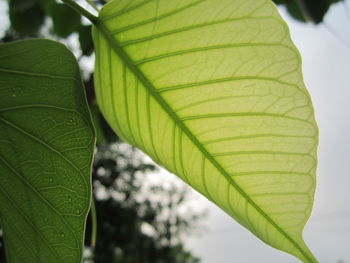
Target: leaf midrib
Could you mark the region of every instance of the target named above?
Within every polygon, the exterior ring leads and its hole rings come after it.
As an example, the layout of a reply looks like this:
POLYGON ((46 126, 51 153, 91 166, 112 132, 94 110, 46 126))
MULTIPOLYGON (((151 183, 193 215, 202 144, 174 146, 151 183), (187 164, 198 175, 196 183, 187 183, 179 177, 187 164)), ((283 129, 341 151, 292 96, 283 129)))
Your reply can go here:
POLYGON ((126 52, 122 49, 122 45, 111 34, 102 21, 100 17, 99 17, 94 25, 100 30, 112 48, 129 69, 139 80, 170 117, 181 129, 188 137, 191 141, 202 153, 216 168, 236 190, 254 209, 299 251, 309 262, 316 262, 308 254, 305 250, 300 247, 298 243, 281 228, 279 227, 277 223, 268 216, 230 176, 225 170, 210 154, 201 144, 199 140, 198 140, 181 120, 159 93, 157 92, 155 87, 135 64, 126 52))

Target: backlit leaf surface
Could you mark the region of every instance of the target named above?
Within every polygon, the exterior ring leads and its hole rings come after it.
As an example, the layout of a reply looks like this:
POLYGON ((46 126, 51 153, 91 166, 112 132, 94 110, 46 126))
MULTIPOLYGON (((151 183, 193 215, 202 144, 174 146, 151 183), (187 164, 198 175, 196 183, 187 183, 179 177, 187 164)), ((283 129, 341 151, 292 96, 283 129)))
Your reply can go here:
POLYGON ((104 115, 111 125, 124 140, 141 149, 158 163, 182 179, 219 206, 236 220, 269 245, 294 255, 304 262, 317 262, 302 239, 302 230, 311 212, 315 187, 316 154, 318 131, 310 98, 303 84, 300 55, 290 39, 289 30, 270 0, 117 0, 109 2, 100 12, 98 22, 93 32, 96 51, 95 82, 98 102, 104 115))
POLYGON ((94 143, 94 135, 78 65, 73 55, 61 43, 45 40, 29 40, 0 45, 0 214, 1 226, 4 232, 6 255, 9 263, 23 263, 27 262, 46 263, 80 263, 82 259, 83 243, 86 218, 90 206, 91 186, 91 166, 94 143))

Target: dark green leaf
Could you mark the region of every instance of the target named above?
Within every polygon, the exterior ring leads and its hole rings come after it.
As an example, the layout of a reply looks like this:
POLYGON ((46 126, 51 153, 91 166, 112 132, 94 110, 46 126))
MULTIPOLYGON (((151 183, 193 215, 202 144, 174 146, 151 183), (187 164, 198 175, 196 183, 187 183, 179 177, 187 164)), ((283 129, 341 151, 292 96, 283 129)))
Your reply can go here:
POLYGON ((40 27, 44 21, 44 13, 41 7, 36 0, 11 0, 9 4, 9 12, 11 24, 12 28, 21 36, 32 36, 36 35, 40 27))
POLYGON ((104 118, 100 111, 98 106, 95 104, 91 105, 90 104, 90 109, 94 126, 95 127, 97 144, 107 143, 116 142, 118 139, 117 135, 115 134, 104 118))
POLYGON ((307 18, 309 17, 307 13, 303 13, 298 4, 294 1, 289 1, 286 5, 287 10, 292 17, 298 20, 303 22, 307 22, 307 18))
POLYGON ((306 15, 311 21, 315 23, 319 23, 322 22, 324 17, 330 6, 332 2, 336 2, 333 0, 299 0, 299 4, 301 9, 303 9, 306 14, 306 15))
POLYGON ((52 9, 53 5, 54 7, 55 1, 56 0, 39 0, 40 5, 47 15, 51 15, 52 9))
POLYGON ((82 26, 79 30, 79 40, 81 49, 83 53, 83 55, 90 55, 92 52, 93 48, 93 44, 91 32, 91 25, 86 25, 88 26, 82 26))
POLYGON ((342 0, 272 0, 277 4, 284 4, 287 8, 288 12, 296 19, 304 22, 309 21, 317 24, 323 21, 325 15, 329 9, 330 5, 337 2, 344 1, 342 0))
POLYGON ((79 30, 81 26, 81 16, 69 7, 63 4, 54 4, 52 7, 52 18, 54 26, 54 30, 57 35, 64 38, 68 36, 75 31, 79 30))
POLYGON ((12 263, 35 262, 64 263, 81 263, 86 218, 90 207, 91 191, 91 166, 94 143, 94 134, 77 63, 73 55, 61 44, 47 40, 27 40, 1 45, 0 50, 0 209, 1 224, 3 228, 8 261, 12 263))
POLYGON ((102 143, 107 141, 105 137, 104 133, 100 120, 100 115, 101 115, 97 105, 91 105, 90 108, 90 110, 96 133, 96 140, 97 144, 102 143))

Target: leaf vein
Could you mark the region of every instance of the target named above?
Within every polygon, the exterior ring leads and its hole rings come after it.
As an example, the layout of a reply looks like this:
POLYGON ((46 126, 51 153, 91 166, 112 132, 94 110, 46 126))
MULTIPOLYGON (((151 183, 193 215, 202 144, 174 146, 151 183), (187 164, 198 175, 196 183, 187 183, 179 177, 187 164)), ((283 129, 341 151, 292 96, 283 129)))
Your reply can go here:
POLYGON ((147 63, 156 61, 161 59, 168 58, 175 56, 186 55, 184 54, 193 53, 207 51, 214 51, 220 49, 238 48, 253 47, 283 47, 291 50, 293 49, 289 46, 281 43, 236 43, 232 44, 214 45, 212 46, 200 47, 182 50, 175 51, 173 52, 169 52, 140 60, 135 62, 136 65, 141 65, 147 63))

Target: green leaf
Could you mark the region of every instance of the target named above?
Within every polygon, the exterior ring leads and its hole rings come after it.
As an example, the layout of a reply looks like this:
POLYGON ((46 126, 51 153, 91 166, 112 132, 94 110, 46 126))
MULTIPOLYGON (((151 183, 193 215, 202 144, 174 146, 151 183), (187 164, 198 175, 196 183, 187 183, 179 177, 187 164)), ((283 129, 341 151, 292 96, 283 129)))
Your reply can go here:
POLYGON ((11 23, 11 27, 21 36, 35 36, 40 28, 44 21, 44 13, 41 7, 36 0, 11 0, 9 3, 9 15, 11 23))
POLYGON ((117 142, 118 138, 114 132, 110 127, 103 117, 98 107, 94 102, 90 107, 91 117, 92 115, 93 124, 95 128, 96 136, 96 143, 97 145, 101 144, 112 143, 117 142))
POLYGON ((301 9, 299 4, 295 1, 288 1, 286 5, 287 10, 288 12, 293 18, 302 22, 310 22, 312 21, 310 16, 306 11, 306 9, 301 9))
POLYGON ((51 15, 53 6, 55 5, 55 0, 38 0, 40 5, 47 15, 51 15))
POLYGON ((88 26, 82 26, 79 30, 79 41, 80 45, 83 55, 89 55, 92 53, 93 49, 93 43, 91 33, 91 25, 86 25, 88 26))
POLYGON ((51 12, 52 20, 53 20, 54 30, 57 35, 64 38, 68 36, 72 33, 78 30, 81 26, 81 16, 77 12, 73 10, 69 7, 64 4, 53 4, 51 8, 52 8, 51 12))
POLYGON ((93 33, 96 54, 95 75, 96 96, 102 112, 112 127, 124 140, 141 149, 158 163, 177 175, 216 204, 267 244, 296 256, 304 262, 317 262, 302 239, 302 230, 311 213, 315 187, 316 154, 318 131, 310 98, 303 84, 300 56, 290 38, 288 27, 281 18, 271 1, 259 0, 117 0, 109 2, 101 11, 93 33))
POLYGON ((330 8, 331 4, 339 2, 344 0, 317 0, 319 1, 311 0, 299 0, 295 1, 285 0, 272 0, 277 4, 282 4, 286 5, 288 12, 296 19, 305 22, 309 21, 317 24, 323 22, 324 17, 330 8))
POLYGON ((107 141, 105 137, 103 129, 101 124, 100 123, 100 112, 97 106, 98 105, 90 105, 90 110, 92 119, 96 134, 96 143, 97 145, 101 143, 103 143, 107 141))
POLYGON ((94 143, 94 133, 77 62, 72 54, 61 44, 47 40, 27 40, 1 45, 0 50, 0 205, 1 224, 4 230, 5 246, 9 263, 38 262, 78 263, 82 261, 82 254, 84 234, 87 214, 89 210, 91 198, 91 167, 94 143))

